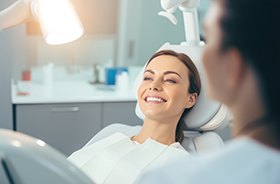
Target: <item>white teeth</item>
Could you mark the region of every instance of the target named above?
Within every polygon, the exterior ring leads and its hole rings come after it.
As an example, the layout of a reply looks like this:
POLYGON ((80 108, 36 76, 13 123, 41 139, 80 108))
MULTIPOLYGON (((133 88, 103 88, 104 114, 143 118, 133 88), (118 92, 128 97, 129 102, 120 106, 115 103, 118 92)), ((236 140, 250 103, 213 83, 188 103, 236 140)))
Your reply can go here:
POLYGON ((159 102, 163 102, 163 99, 154 97, 147 97, 146 101, 148 102, 153 101, 159 102))

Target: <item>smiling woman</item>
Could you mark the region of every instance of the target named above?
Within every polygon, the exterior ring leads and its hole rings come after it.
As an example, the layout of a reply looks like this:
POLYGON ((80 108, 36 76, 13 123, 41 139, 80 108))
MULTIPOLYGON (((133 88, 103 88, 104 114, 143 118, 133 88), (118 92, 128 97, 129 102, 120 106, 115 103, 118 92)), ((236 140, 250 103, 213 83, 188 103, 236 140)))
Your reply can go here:
POLYGON ((96 183, 133 183, 139 174, 148 168, 156 166, 165 162, 172 157, 177 157, 178 154, 184 154, 188 155, 188 153, 181 145, 183 138, 181 117, 187 113, 195 104, 201 88, 200 79, 198 72, 192 61, 187 55, 169 50, 164 50, 158 52, 151 57, 146 66, 141 84, 138 89, 138 102, 142 111, 145 116, 143 126, 132 133, 128 135, 121 132, 114 133, 104 138, 73 153, 68 159, 78 166, 82 170, 96 183))
MULTIPOLYGON (((180 120, 183 114, 186 115, 196 102, 197 96, 199 95, 201 86, 200 82, 200 78, 197 70, 191 59, 186 55, 182 53, 177 53, 171 50, 163 50, 153 55, 147 64, 144 74, 143 80, 138 90, 138 101, 142 111, 145 116, 143 128, 144 129, 146 124, 153 124, 155 129, 162 127, 166 127, 166 133, 156 131, 158 135, 155 135, 154 139, 156 139, 160 142, 167 144, 174 141, 181 142, 183 139, 183 124, 180 120), (158 138, 162 136, 163 138, 158 138)), ((141 132, 140 135, 133 138, 136 139, 145 140, 145 135, 143 139, 141 132)), ((149 125, 147 129, 151 130, 152 129, 149 125)))

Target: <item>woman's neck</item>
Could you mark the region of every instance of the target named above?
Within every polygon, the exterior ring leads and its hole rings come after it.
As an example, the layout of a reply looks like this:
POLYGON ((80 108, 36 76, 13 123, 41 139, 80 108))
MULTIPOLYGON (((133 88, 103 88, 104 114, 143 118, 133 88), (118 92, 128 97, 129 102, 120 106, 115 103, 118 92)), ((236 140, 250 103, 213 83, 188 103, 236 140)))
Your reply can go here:
POLYGON ((232 87, 232 93, 230 93, 227 104, 232 113, 233 117, 233 125, 232 132, 234 137, 242 135, 247 135, 249 130, 246 130, 250 123, 256 121, 265 115, 265 110, 262 102, 261 95, 259 91, 259 85, 254 72, 251 67, 246 67, 243 72, 242 77, 240 77, 239 83, 234 86, 235 88, 232 87))
POLYGON ((145 141, 149 138, 151 138, 163 144, 169 145, 175 142, 175 136, 176 128, 178 120, 161 121, 153 120, 146 118, 145 118, 142 129, 141 130, 139 134, 134 136, 132 139, 140 143, 146 142, 145 141))
POLYGON ((265 109, 262 101, 261 96, 258 91, 258 86, 256 82, 254 74, 250 71, 248 71, 246 76, 244 76, 244 80, 240 83, 240 87, 235 90, 237 90, 235 93, 234 98, 231 99, 231 103, 228 104, 228 105, 230 109, 233 114, 233 135, 234 137, 248 134, 248 131, 251 131, 252 128, 249 128, 251 130, 246 130, 251 126, 249 125, 255 122, 261 120, 259 119, 265 116, 265 109))
POLYGON ((264 122, 267 126, 257 129, 249 134, 249 137, 254 138, 252 139, 256 140, 261 143, 279 151, 280 151, 280 137, 279 133, 280 129, 279 125, 276 124, 280 122, 273 122, 270 120, 264 122))
POLYGON ((233 112, 233 128, 232 132, 234 137, 235 137, 248 134, 254 129, 259 127, 256 127, 252 124, 260 124, 257 122, 262 121, 264 114, 265 113, 258 112, 253 109, 244 109, 240 108, 238 111, 240 112, 235 111, 231 111, 233 112))
POLYGON ((248 104, 243 104, 234 108, 232 107, 230 108, 232 111, 234 119, 233 120, 233 135, 234 137, 245 136, 249 137, 263 144, 278 150, 280 150, 280 143, 279 126, 276 124, 280 122, 272 122, 275 120, 269 119, 271 118, 265 116, 265 111, 261 105, 256 103, 254 104, 256 105, 248 104))

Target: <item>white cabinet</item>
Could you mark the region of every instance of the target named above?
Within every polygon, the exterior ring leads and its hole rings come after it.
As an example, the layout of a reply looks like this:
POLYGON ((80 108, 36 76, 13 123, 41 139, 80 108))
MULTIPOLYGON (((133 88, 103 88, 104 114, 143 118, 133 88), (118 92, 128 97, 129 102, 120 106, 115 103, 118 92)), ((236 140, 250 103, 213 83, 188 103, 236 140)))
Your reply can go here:
POLYGON ((100 130, 104 127, 112 123, 119 122, 125 123, 133 125, 137 124, 141 124, 142 120, 138 119, 134 112, 136 102, 96 102, 92 103, 76 103, 54 104, 30 104, 26 105, 22 104, 14 104, 14 110, 15 116, 14 129, 21 132, 43 140, 50 145, 67 155, 80 148, 87 142, 100 130))

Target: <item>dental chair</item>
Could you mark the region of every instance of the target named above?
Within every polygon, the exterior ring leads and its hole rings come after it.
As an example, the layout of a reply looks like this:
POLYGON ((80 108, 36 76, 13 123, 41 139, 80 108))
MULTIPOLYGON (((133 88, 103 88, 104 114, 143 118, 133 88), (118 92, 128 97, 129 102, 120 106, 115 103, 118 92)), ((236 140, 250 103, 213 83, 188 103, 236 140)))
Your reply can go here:
MULTIPOLYGON (((224 145, 224 141, 222 139, 214 130, 221 129, 228 125, 230 119, 230 115, 226 107, 219 103, 208 98, 205 93, 206 84, 203 68, 200 61, 201 46, 193 47, 195 46, 179 45, 170 45, 168 42, 161 47, 158 51, 166 49, 175 50, 173 51, 186 53, 194 62, 200 74, 202 87, 197 103, 184 119, 185 124, 184 135, 185 136, 182 145, 187 151, 191 152, 195 152, 199 153, 208 150, 218 149, 224 145)), ((119 132, 124 134, 128 136, 132 136, 136 134, 141 130, 141 126, 131 126, 119 123, 115 123, 106 127, 93 137, 84 147, 89 145, 114 133, 119 132)), ((134 93, 137 97, 137 90, 142 80, 145 67, 145 65, 140 72, 134 83, 134 93)), ((140 109, 138 102, 135 109, 136 114, 139 118, 144 119, 144 116, 140 109)))
POLYGON ((49 146, 44 142, 40 140, 22 133, 11 131, 13 130, 0 129, 0 183, 3 184, 79 184, 93 184, 93 182, 79 169, 71 163, 67 161, 65 156, 61 153, 49 146))

